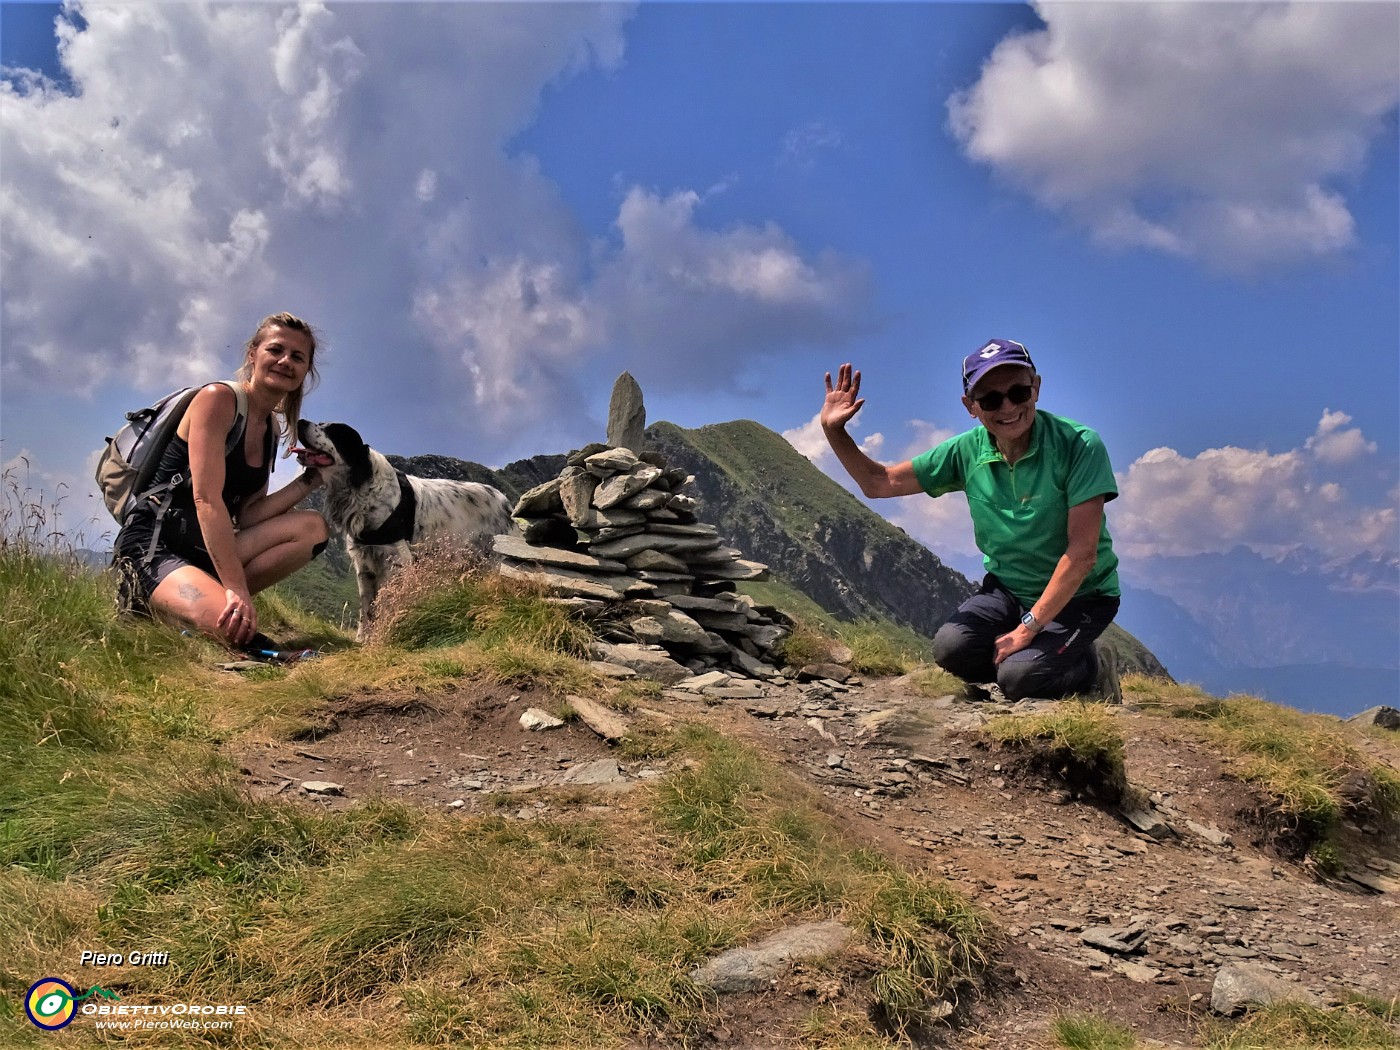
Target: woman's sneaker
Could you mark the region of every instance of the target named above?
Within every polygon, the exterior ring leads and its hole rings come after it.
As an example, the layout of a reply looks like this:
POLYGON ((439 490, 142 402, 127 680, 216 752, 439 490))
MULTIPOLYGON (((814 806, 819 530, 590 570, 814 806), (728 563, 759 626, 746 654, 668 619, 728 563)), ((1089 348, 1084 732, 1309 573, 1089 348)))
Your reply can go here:
POLYGON ((1111 645, 1103 641, 1095 641, 1094 649, 1098 667, 1094 689, 1102 702, 1110 704, 1123 704, 1123 697, 1116 652, 1111 645))

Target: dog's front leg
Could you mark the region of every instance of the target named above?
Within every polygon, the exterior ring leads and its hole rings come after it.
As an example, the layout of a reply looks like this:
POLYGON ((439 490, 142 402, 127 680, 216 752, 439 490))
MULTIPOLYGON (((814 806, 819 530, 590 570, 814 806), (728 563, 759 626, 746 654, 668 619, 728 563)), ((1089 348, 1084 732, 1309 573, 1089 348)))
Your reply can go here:
POLYGON ((367 640, 370 625, 373 618, 373 605, 378 592, 381 572, 379 560, 371 549, 351 545, 350 551, 351 557, 356 570, 356 576, 359 601, 359 619, 356 637, 356 641, 362 644, 367 640))

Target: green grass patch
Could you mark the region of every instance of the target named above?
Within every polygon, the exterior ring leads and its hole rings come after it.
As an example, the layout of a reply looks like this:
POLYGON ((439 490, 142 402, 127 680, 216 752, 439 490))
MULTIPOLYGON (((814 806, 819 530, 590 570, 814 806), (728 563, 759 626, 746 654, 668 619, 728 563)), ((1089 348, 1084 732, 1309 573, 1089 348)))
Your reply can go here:
POLYGON ((1388 1024, 1400 1023, 1400 994, 1388 999, 1357 991, 1351 991, 1343 997, 1343 1006, 1366 1013, 1388 1024))
POLYGON ((486 569, 474 553, 448 548, 437 548, 420 553, 412 565, 394 574, 376 599, 376 620, 371 634, 375 641, 410 650, 445 647, 472 640, 487 648, 535 649, 545 653, 584 658, 593 640, 592 632, 560 605, 550 602, 544 590, 524 582, 507 579, 486 569))
POLYGON ((1077 1013, 1059 1015, 1052 1020, 1050 1030, 1058 1045, 1066 1050, 1131 1050, 1139 1044, 1131 1030, 1098 1015, 1077 1013))
POLYGON ((1163 708, 1171 715, 1202 724, 1207 736, 1226 752, 1238 777, 1263 789, 1273 801, 1273 818, 1303 852, 1328 839, 1345 813, 1358 811, 1372 819, 1391 822, 1400 817, 1400 777, 1392 765, 1371 759, 1346 739, 1334 720, 1306 714, 1242 694, 1223 699, 1205 696, 1176 699, 1163 708))
MULTIPOLYGON (((652 1032, 687 1039, 706 1024, 713 1008, 687 975, 713 954, 797 922, 839 915, 885 960, 873 988, 888 1031, 913 1033, 982 973, 991 941, 985 919, 950 889, 860 848, 821 814, 816 797, 762 757, 718 735, 647 713, 657 690, 644 684, 618 687, 610 703, 627 708, 637 732, 622 747, 626 757, 672 756, 675 774, 631 796, 610 797, 605 817, 582 805, 597 796, 559 797, 547 818, 512 820, 520 795, 485 817, 463 818, 370 799, 332 812, 289 797, 254 798, 222 747, 327 722, 335 702, 363 693, 405 694, 463 678, 544 684, 596 697, 600 683, 575 657, 586 635, 537 593, 485 583, 468 573, 417 583, 427 611, 401 640, 332 652, 323 659, 247 677, 211 671, 212 645, 153 624, 120 622, 113 612, 111 582, 9 540, 0 552, 0 882, 0 1043, 39 1046, 17 1004, 35 975, 69 972, 84 947, 169 951, 170 965, 111 972, 122 997, 242 1002, 277 1026, 252 1022, 219 1045, 470 1045, 479 1047, 616 1046, 652 1032), (357 1034, 344 1019, 372 1016, 357 1034)), ((848 1015, 822 1013, 813 1046, 873 1046, 873 1028, 848 1015)), ((263 599, 265 616, 294 630, 336 632, 277 595, 263 599)))
POLYGON ((1349 1006, 1332 1009, 1319 1008, 1296 1002, 1278 1002, 1248 1013, 1244 1019, 1232 1027, 1216 1026, 1207 1043, 1207 1050, 1341 1050, 1383 1050, 1400 1046, 1400 1038, 1386 1022, 1365 1009, 1349 1006))
POLYGON ((662 825, 679 834, 678 853, 712 887, 711 894, 746 894, 762 907, 823 913, 839 908, 873 941, 887 961, 872 984, 876 1007, 888 1029, 907 1036, 941 1015, 939 1007, 979 974, 987 963, 990 934, 985 918, 943 882, 926 882, 867 850, 848 848, 795 783, 780 777, 755 754, 709 732, 692 728, 685 733, 689 750, 702 756, 697 766, 669 778, 658 795, 657 811, 662 825))
POLYGON ((788 665, 799 668, 808 664, 830 662, 841 663, 857 673, 886 676, 906 674, 918 667, 927 656, 928 641, 912 631, 887 622, 870 620, 852 624, 826 619, 797 618, 795 630, 781 643, 782 661, 788 665))
POLYGON ((1057 1044, 1067 1050, 1132 1050, 1138 1044, 1136 1035, 1124 1026, 1095 1014, 1059 1014, 1050 1023, 1050 1032, 1057 1044))
POLYGON ((1006 746, 1032 754, 1037 765, 1055 774, 1072 788, 1089 792, 1107 801, 1116 801, 1126 788, 1125 750, 1123 738, 1115 717, 1102 704, 1071 701, 1050 712, 993 718, 984 728, 986 735, 1006 746))

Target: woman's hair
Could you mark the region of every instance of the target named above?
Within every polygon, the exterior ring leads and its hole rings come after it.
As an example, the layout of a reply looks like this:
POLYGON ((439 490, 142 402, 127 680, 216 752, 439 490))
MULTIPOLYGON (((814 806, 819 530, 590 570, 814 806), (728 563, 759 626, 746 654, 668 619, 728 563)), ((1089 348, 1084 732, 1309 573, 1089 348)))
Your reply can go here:
POLYGON ((246 382, 252 378, 251 353, 261 342, 267 329, 274 327, 283 327, 303 333, 309 341, 310 358, 306 375, 301 386, 286 395, 274 412, 281 417, 277 424, 279 441, 283 436, 288 438, 284 456, 290 456, 296 440, 296 426, 304 396, 314 388, 319 378, 315 365, 317 345, 317 334, 310 324, 288 312, 279 312, 263 319, 245 345, 243 362, 235 374, 236 379, 246 382))

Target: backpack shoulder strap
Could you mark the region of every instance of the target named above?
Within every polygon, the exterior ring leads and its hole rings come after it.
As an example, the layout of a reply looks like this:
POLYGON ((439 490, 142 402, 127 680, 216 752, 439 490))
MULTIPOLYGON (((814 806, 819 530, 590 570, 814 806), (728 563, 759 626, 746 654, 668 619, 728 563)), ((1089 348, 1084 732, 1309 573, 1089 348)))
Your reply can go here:
POLYGON ((226 457, 235 448, 242 439, 246 428, 247 414, 247 400, 246 393, 241 383, 230 381, 218 381, 230 388, 234 394, 236 402, 235 420, 226 440, 225 453, 226 457))

